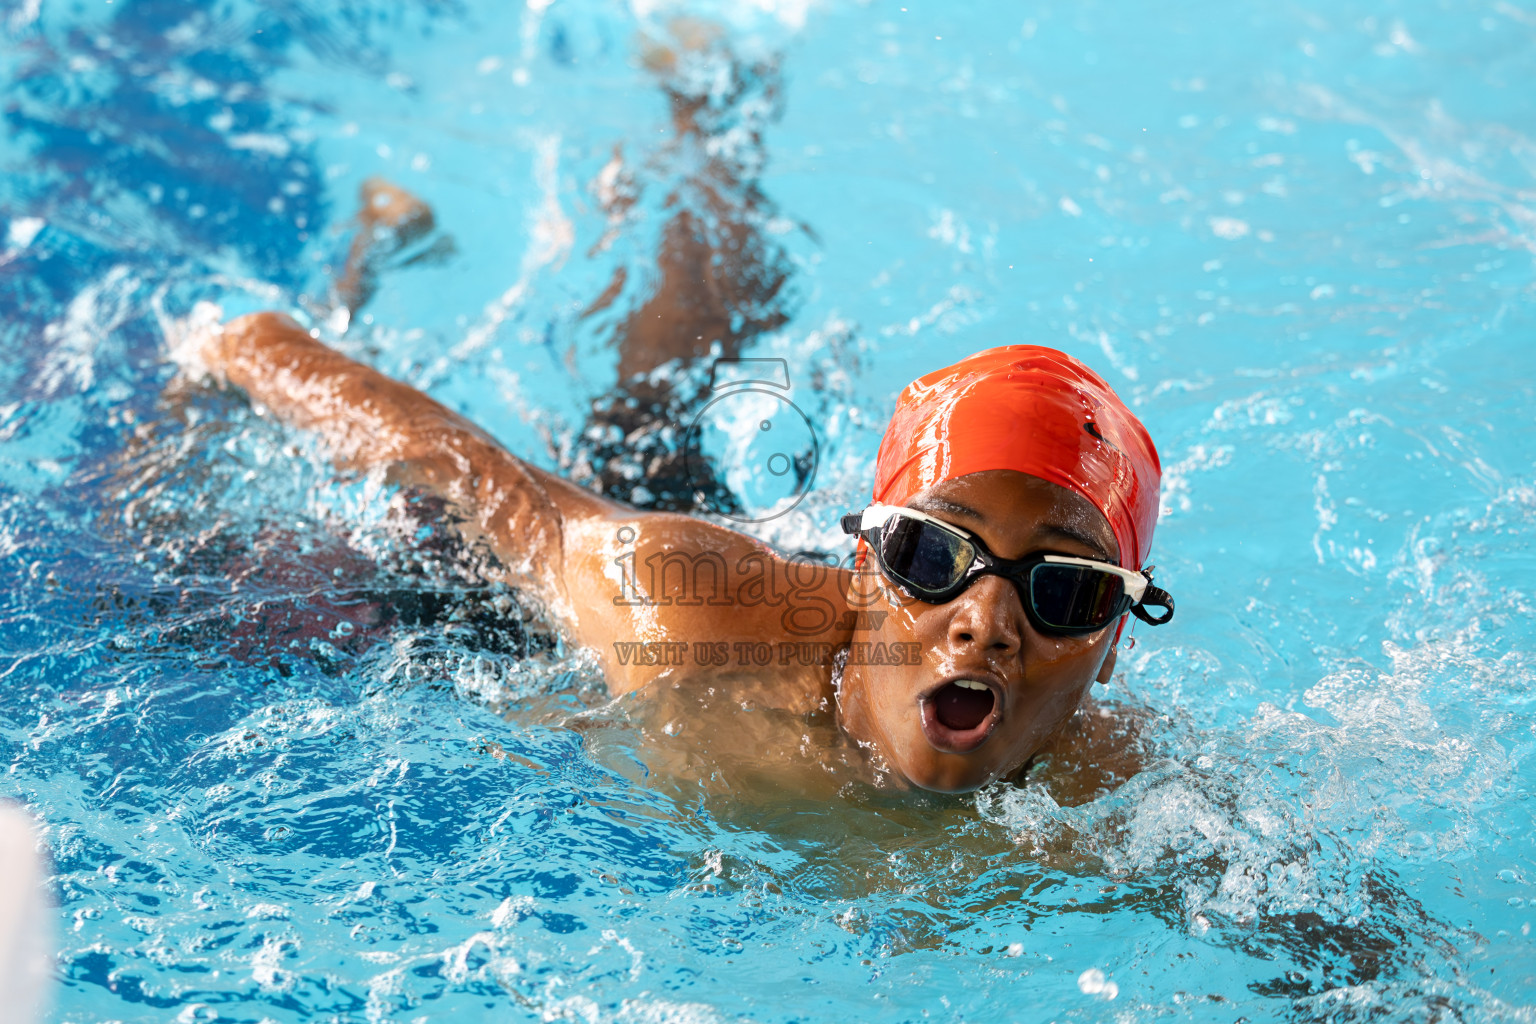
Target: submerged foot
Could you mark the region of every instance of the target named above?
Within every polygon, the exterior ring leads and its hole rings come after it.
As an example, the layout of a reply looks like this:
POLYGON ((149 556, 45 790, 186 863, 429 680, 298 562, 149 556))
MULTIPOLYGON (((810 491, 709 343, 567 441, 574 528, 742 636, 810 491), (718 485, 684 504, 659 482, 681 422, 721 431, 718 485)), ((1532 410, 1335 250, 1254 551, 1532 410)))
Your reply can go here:
POLYGON ((453 254, 456 248, 450 235, 431 237, 437 223, 430 205, 410 192, 381 178, 374 177, 363 182, 359 194, 359 210, 355 218, 357 226, 342 273, 334 285, 334 307, 345 311, 347 319, 365 304, 377 290, 381 270, 424 262, 438 262, 453 254))
POLYGON ((734 128, 744 128, 755 139, 765 122, 777 116, 778 71, 776 60, 746 63, 736 55, 722 26, 704 19, 684 16, 672 19, 667 26, 667 40, 643 35, 640 41, 641 64, 656 77, 671 102, 673 126, 680 136, 717 137, 734 128))

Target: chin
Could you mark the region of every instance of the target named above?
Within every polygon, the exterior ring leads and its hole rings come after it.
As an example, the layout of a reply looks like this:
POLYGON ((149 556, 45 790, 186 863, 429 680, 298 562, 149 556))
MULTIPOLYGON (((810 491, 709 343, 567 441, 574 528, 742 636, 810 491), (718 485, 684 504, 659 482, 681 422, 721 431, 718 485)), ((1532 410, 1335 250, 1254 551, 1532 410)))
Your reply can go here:
POLYGON ((917 787, 926 791, 947 795, 961 795, 973 792, 985 785, 988 780, 984 779, 979 781, 959 782, 951 784, 943 784, 931 781, 914 783, 917 787))
POLYGON ((983 764, 962 763, 958 764, 926 764, 907 767, 898 765, 898 770, 910 784, 928 791, 949 794, 959 794, 971 792, 988 784, 1006 773, 983 764))

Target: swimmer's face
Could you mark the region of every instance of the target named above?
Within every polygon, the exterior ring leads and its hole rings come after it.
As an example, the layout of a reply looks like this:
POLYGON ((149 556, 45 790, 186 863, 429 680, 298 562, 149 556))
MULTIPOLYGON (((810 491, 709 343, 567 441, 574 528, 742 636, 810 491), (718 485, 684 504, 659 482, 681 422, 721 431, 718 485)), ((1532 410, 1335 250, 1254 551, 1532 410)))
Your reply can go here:
MULTIPOLYGON (((1020 769, 1069 720, 1095 680, 1107 681, 1114 666, 1115 621, 1090 636, 1064 637, 1041 634, 1029 623, 1016 585, 997 575, 982 576, 953 601, 936 605, 913 600, 877 571, 871 558, 853 584, 855 607, 868 608, 879 627, 856 632, 854 643, 915 644, 921 653, 919 664, 858 664, 851 656, 838 698, 844 726, 855 739, 872 744, 889 765, 916 786, 947 793, 971 790, 1020 769)), ((971 531, 998 557, 1013 559, 1040 552, 1087 557, 1118 563, 1118 548, 1106 518, 1084 498, 1060 486, 1015 471, 997 470, 967 475, 921 491, 905 504, 971 531)))

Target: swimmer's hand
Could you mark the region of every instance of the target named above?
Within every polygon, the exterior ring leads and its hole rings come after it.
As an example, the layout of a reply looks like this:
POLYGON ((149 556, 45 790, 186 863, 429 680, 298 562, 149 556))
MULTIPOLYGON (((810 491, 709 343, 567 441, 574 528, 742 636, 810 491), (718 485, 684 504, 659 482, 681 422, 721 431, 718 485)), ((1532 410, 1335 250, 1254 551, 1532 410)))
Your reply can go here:
POLYGON ((222 323, 223 311, 217 304, 207 301, 198 301, 186 318, 164 322, 168 355, 179 371, 181 383, 196 383, 211 382, 222 385, 226 382, 219 373, 220 357, 224 328, 222 323))

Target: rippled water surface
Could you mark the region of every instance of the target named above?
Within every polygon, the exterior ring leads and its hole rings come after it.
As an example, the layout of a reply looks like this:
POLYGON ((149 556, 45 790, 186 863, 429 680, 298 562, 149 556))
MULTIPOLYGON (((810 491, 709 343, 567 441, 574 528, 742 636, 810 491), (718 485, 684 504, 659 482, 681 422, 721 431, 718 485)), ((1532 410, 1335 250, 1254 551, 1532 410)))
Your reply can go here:
MULTIPOLYGON (((39 816, 54 864, 61 946, 56 1021, 1532 1020, 1536 1015, 1532 578, 1536 570, 1536 287, 1536 7, 1525 1, 1150 4, 761 1, 700 9, 645 2, 0 0, 0 720, 9 753, 4 789, 39 816), (586 426, 621 377, 615 344, 658 283, 657 253, 680 208, 743 245, 762 275, 730 326, 746 355, 782 358, 819 447, 814 481, 792 513, 748 529, 788 549, 840 550, 835 517, 868 493, 875 447, 896 391, 915 375, 987 345, 1037 341, 1066 349, 1103 371, 1158 439, 1166 474, 1154 559, 1180 610, 1171 627, 1138 631, 1103 699, 1150 708, 1151 765, 1110 796, 1060 807, 1043 784, 944 799, 757 779, 624 702, 608 706, 588 663, 522 617, 514 596, 468 577, 430 530, 411 543, 378 485, 335 476, 314 443, 227 396, 176 386, 166 350, 200 302, 295 311, 352 353, 460 408, 520 454, 593 483, 653 487, 586 426), (379 175, 434 206, 437 228, 391 259, 364 314, 346 323, 327 298, 364 180, 379 175), (708 140, 679 141, 664 89, 707 99, 708 140), (691 31, 720 33, 709 56, 660 71, 654 48, 691 31)), ((696 383, 701 370, 672 366, 657 379, 696 383)))

